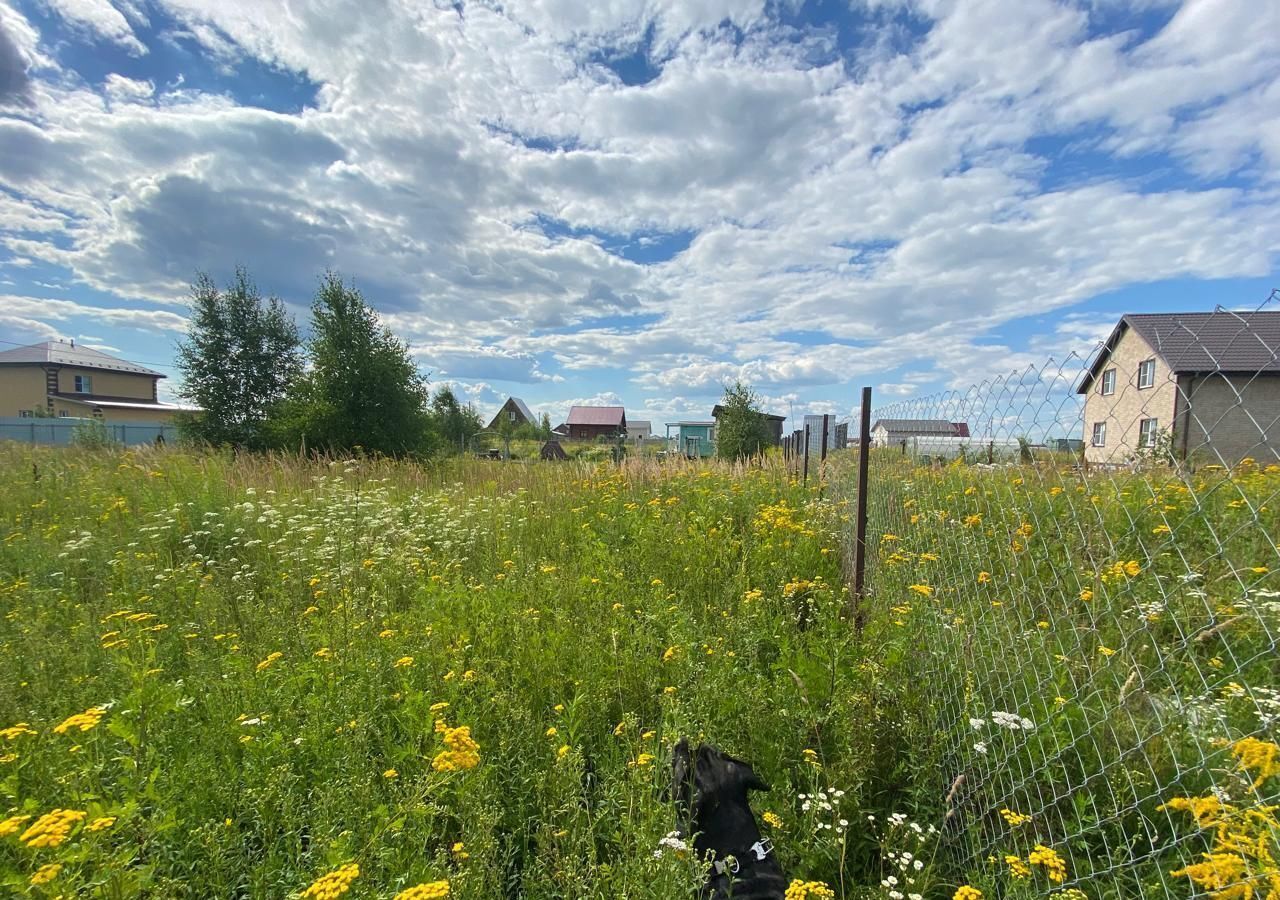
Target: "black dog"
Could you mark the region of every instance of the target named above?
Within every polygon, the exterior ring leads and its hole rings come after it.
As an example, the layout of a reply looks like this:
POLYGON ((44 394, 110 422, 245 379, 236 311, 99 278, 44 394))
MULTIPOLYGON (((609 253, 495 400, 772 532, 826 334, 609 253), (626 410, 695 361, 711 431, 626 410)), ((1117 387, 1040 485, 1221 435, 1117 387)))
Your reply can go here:
POLYGON ((786 880, 774 854, 772 842, 762 836, 748 801, 748 790, 769 791, 769 786, 758 777, 749 764, 734 758, 709 745, 701 745, 691 753, 687 739, 682 738, 675 748, 672 764, 672 781, 669 797, 677 801, 677 825, 681 836, 693 835, 693 845, 699 859, 711 859, 713 868, 701 895, 712 900, 785 900, 786 880))

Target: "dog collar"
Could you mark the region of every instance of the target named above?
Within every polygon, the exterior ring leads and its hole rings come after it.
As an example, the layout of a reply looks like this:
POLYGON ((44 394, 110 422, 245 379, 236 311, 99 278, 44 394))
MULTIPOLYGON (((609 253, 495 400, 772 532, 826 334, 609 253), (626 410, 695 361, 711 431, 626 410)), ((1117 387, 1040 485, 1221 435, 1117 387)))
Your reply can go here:
MULTIPOLYGON (((713 868, 716 875, 737 874, 742 866, 736 856, 728 855, 723 859, 714 861, 713 868)), ((774 848, 772 840, 766 837, 749 846, 748 850, 755 855, 755 861, 762 861, 773 852, 774 848)))

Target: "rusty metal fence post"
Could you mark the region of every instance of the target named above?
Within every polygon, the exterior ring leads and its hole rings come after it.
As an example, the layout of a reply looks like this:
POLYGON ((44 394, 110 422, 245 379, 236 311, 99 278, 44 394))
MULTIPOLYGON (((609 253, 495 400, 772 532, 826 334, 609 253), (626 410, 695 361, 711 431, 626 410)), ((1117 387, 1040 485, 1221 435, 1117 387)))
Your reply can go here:
POLYGON ((865 611, 863 606, 866 557, 866 534, 868 510, 868 495, 870 432, 872 389, 868 386, 863 388, 861 401, 859 449, 854 556, 854 581, 851 599, 855 629, 860 633, 865 625, 865 611))

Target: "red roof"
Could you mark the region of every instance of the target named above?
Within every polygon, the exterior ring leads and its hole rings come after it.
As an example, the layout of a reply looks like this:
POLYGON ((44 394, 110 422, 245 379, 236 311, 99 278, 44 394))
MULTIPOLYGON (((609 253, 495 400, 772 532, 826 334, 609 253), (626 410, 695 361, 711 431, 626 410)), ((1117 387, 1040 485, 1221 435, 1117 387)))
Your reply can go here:
POLYGON ((622 426, 625 420, 625 411, 623 407, 572 406, 565 424, 575 425, 622 426))
POLYGON ((959 423, 952 423, 954 434, 953 436, 963 438, 967 438, 971 436, 967 422, 963 422, 959 423))

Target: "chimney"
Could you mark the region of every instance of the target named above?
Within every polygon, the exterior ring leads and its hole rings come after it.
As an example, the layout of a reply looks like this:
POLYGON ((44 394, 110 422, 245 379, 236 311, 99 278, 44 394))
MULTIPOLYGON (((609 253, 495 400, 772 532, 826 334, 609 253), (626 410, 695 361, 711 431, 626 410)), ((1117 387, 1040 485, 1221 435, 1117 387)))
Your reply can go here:
POLYGON ((74 338, 71 338, 69 342, 72 349, 74 349, 75 345, 74 338))

